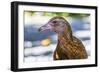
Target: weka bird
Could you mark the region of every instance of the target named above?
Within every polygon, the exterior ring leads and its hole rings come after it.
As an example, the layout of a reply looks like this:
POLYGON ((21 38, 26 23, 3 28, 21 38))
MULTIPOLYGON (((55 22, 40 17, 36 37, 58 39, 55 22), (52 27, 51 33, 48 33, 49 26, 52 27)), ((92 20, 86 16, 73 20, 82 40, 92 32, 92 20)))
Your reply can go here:
POLYGON ((54 60, 58 60, 71 59, 86 59, 88 57, 87 54, 87 53, 84 46, 81 41, 82 40, 80 40, 74 36, 73 36, 72 32, 71 27, 67 20, 66 20, 62 17, 52 17, 54 18, 50 19, 50 21, 46 24, 39 28, 39 31, 47 31, 48 30, 56 32, 58 35, 58 41, 56 49, 54 53, 54 60))

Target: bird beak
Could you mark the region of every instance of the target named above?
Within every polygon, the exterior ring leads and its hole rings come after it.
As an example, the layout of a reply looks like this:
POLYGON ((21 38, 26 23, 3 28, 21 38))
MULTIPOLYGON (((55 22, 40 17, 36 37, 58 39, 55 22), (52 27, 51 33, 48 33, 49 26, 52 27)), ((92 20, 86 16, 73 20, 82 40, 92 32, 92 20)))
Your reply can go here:
POLYGON ((48 31, 46 30, 50 31, 52 29, 50 24, 48 23, 42 26, 37 30, 42 31, 48 31))

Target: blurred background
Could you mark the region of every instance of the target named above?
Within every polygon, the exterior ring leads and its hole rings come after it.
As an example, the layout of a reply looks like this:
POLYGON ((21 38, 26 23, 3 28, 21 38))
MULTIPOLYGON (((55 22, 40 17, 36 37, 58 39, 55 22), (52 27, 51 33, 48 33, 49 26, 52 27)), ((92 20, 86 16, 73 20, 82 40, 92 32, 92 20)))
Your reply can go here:
POLYGON ((24 11, 24 62, 30 62, 45 61, 53 61, 53 53, 56 48, 57 42, 57 40, 58 38, 56 33, 48 31, 46 32, 39 32, 38 29, 43 25, 48 22, 51 18, 57 16, 61 16, 65 18, 71 25, 73 31, 73 35, 74 35, 80 39, 83 43, 87 51, 89 57, 91 56, 90 53, 91 52, 90 49, 90 33, 91 35, 90 30, 90 14, 80 13, 75 13, 59 12, 40 12, 28 11, 24 11))

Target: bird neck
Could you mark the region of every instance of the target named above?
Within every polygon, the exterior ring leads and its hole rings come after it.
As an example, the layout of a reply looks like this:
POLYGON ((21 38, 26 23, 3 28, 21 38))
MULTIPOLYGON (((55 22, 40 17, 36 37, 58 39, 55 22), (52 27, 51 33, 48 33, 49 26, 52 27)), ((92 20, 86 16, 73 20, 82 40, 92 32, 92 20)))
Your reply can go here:
POLYGON ((63 38, 68 41, 68 40, 72 40, 72 31, 70 25, 69 27, 65 27, 64 31, 62 32, 64 33, 59 33, 58 35, 58 39, 61 40, 63 39, 61 38, 63 38))

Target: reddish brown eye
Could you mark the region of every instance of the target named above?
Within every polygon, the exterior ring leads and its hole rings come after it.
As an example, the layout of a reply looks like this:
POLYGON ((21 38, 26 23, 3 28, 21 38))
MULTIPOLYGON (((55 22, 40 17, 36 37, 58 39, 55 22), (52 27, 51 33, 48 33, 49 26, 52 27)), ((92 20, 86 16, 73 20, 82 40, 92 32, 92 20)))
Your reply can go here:
POLYGON ((57 21, 52 21, 52 25, 51 23, 52 26, 57 26, 57 21))

